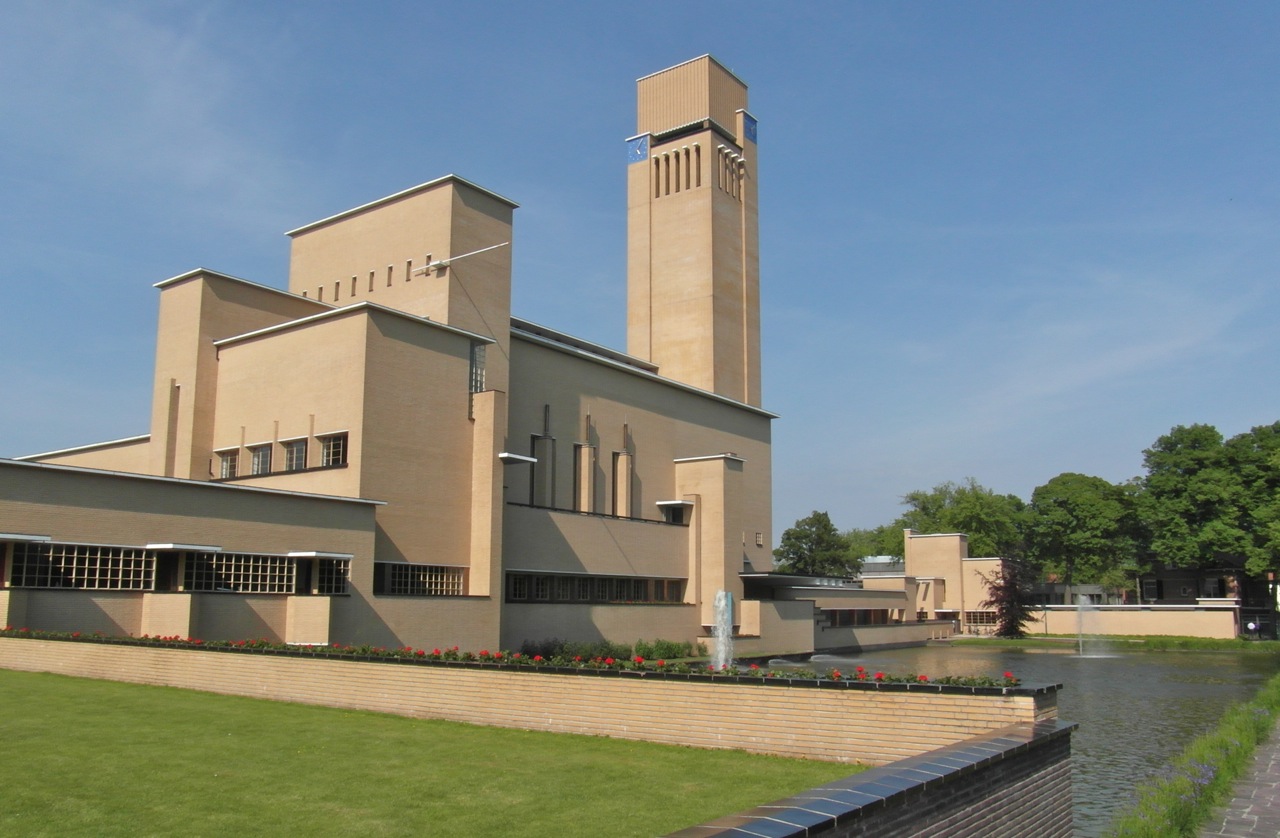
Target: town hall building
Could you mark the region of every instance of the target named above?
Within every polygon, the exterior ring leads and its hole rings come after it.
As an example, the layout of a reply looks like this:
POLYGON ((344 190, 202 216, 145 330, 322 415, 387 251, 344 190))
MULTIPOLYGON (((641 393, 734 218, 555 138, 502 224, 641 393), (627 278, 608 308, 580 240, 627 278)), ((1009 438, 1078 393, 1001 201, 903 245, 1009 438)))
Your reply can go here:
POLYGON ((812 650, 823 609, 875 612, 865 623, 915 618, 904 594, 837 585, 808 596, 803 578, 745 598, 743 578, 767 579, 772 568, 770 413, 762 407, 757 189, 757 127, 743 82, 708 55, 638 80, 637 133, 627 141, 628 256, 626 352, 610 349, 511 315, 514 202, 460 177, 449 175, 292 230, 287 290, 201 268, 158 282, 159 311, 150 426, 134 437, 0 461, 0 624, 54 630, 230 639, 260 636, 284 642, 506 648, 544 639, 696 639, 709 633, 717 591, 734 593, 734 623, 741 652, 812 650))

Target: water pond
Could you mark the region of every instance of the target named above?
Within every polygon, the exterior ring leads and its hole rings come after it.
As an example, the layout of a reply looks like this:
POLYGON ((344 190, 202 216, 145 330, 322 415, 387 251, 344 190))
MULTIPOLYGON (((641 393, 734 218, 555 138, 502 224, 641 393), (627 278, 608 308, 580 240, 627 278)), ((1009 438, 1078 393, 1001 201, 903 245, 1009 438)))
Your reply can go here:
POLYGON ((1100 836, 1115 815, 1133 802, 1136 785, 1162 771, 1190 740, 1214 727, 1227 707, 1249 699, 1280 666, 1271 655, 1228 652, 1124 652, 1114 647, 1081 657, 1074 646, 1029 648, 936 645, 866 653, 858 656, 814 656, 814 669, 865 667, 897 674, 924 674, 934 678, 949 675, 999 675, 1008 670, 1027 684, 1060 683, 1059 712, 1062 719, 1080 723, 1072 741, 1072 771, 1076 835, 1100 836))

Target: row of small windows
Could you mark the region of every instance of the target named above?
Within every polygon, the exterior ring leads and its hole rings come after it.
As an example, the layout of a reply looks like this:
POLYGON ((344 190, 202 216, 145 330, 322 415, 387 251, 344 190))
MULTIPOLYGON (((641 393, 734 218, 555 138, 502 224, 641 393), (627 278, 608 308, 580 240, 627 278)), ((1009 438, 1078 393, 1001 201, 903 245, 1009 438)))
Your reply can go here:
POLYGON ((178 567, 182 565, 182 590, 192 592, 223 592, 249 594, 282 594, 311 593, 326 595, 346 595, 349 577, 349 560, 332 558, 306 559, 278 555, 200 552, 189 553, 181 564, 176 553, 137 548, 33 542, 22 542, 13 545, 13 562, 9 583, 11 587, 127 591, 164 591, 177 589, 178 567))
POLYGON ((690 146, 684 146, 678 149, 667 151, 653 157, 654 197, 657 198, 702 186, 702 158, 700 145, 695 143, 690 146))
POLYGON ((466 567, 403 563, 377 562, 374 571, 374 594, 379 595, 422 596, 461 596, 465 593, 466 567))
MULTIPOLYGON (((348 290, 347 296, 353 297, 357 295, 360 282, 360 275, 353 275, 345 282, 348 290)), ((337 303, 343 294, 344 280, 335 280, 332 285, 331 301, 337 303)), ((377 270, 370 270, 367 276, 367 293, 373 293, 377 284, 377 270)), ((395 265, 387 265, 385 271, 385 287, 391 288, 394 282, 395 265)), ((411 282, 414 275, 413 260, 406 260, 404 271, 405 282, 411 282)), ((319 301, 324 302, 326 298, 326 285, 321 285, 316 287, 315 298, 319 301)), ((431 254, 427 254, 423 265, 429 265, 432 260, 431 254)), ((302 290, 302 297, 311 297, 309 290, 302 290)), ((424 269, 419 269, 419 274, 424 269)))
MULTIPOLYGON (((272 474, 273 452, 277 444, 281 448, 284 472, 302 471, 308 468, 308 439, 297 439, 251 446, 247 447, 249 458, 249 476, 272 474)), ((341 433, 317 437, 320 447, 320 467, 332 467, 346 465, 348 457, 348 433, 341 433)), ((218 452, 218 479, 229 479, 241 476, 240 448, 218 452)))
POLYGON ((648 578, 510 573, 506 580, 506 598, 508 602, 563 603, 678 603, 683 601, 685 581, 678 579, 654 579, 648 578))
POLYGON ((744 157, 722 145, 717 147, 717 186, 739 200, 743 197, 743 183, 746 173, 746 162, 744 157))
POLYGON ((887 625, 890 621, 890 613, 888 609, 838 609, 824 611, 828 618, 828 625, 832 627, 848 627, 874 625, 887 625))

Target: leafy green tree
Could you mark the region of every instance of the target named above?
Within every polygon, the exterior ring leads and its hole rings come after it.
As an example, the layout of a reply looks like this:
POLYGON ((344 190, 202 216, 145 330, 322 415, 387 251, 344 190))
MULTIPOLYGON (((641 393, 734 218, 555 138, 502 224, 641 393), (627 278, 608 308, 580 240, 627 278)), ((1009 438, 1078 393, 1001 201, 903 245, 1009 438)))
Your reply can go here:
POLYGON ((1056 576, 1065 584, 1101 584, 1114 588, 1132 587, 1134 576, 1141 571, 1138 560, 1141 537, 1136 508, 1136 486, 1112 484, 1104 479, 1075 473, 1063 473, 1035 489, 1022 521, 1027 557, 1045 576, 1056 576))
POLYGON ((811 515, 799 520, 782 534, 779 548, 773 552, 780 565, 781 571, 821 576, 846 576, 856 574, 861 566, 861 559, 853 557, 848 539, 834 527, 827 512, 814 511, 811 515))
MULTIPOLYGON (((1183 567, 1209 566, 1233 561, 1243 562, 1254 545, 1252 534, 1248 531, 1249 517, 1246 513, 1250 499, 1240 475, 1235 473, 1221 434, 1211 425, 1176 426, 1143 453, 1147 470, 1139 503, 1139 515, 1151 534, 1150 547, 1154 558, 1168 565, 1183 567)), ((1257 464, 1266 459, 1247 442, 1241 442, 1232 448, 1233 456, 1257 464)))
POLYGON ((845 532, 844 536, 849 544, 852 557, 861 559, 871 556, 891 555, 901 557, 902 547, 902 531, 890 524, 870 529, 852 529, 845 532))
POLYGON ((1280 570, 1280 421, 1267 426, 1258 426, 1227 441, 1223 447, 1226 467, 1239 483, 1239 505, 1236 525, 1246 533, 1247 540, 1243 548, 1246 571, 1259 576, 1280 570))
MULTIPOLYGON (((903 496, 902 502, 910 508, 894 522, 898 530, 910 528, 922 533, 961 532, 968 536, 970 556, 987 556, 1019 557, 1023 554, 1021 522, 1026 504, 1015 495, 999 495, 969 477, 963 483, 945 482, 928 491, 918 490, 903 496)), ((892 554, 903 555, 900 532, 896 549, 892 554)))
POLYGON ((997 613, 997 627, 994 635, 1004 638, 1022 638, 1026 636, 1025 625, 1032 620, 1033 611, 1032 588, 1036 575, 1033 569, 1027 562, 1017 559, 1009 559, 1001 563, 1001 567, 989 574, 982 574, 988 586, 988 598, 981 603, 981 607, 994 609, 997 613))

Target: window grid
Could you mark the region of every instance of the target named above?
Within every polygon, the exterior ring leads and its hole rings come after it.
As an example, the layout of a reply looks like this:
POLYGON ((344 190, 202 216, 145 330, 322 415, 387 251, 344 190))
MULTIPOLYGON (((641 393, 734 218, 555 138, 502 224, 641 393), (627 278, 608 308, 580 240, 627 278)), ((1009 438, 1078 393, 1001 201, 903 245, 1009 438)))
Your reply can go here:
POLYGON ((219 452, 220 468, 220 473, 219 475, 221 479, 230 479, 238 476, 238 450, 234 451, 219 452))
POLYGON ((464 592, 464 568, 459 567, 396 563, 386 563, 386 593, 396 595, 423 596, 461 596, 464 592))
POLYGON ((469 389, 472 394, 483 392, 485 388, 485 373, 486 345, 474 342, 471 346, 470 360, 469 389))
POLYGON ((293 560, 284 556, 230 553, 215 553, 201 552, 188 555, 184 577, 184 590, 196 592, 230 592, 250 594, 294 594, 296 589, 296 568, 293 560))
POLYGON ((270 473, 271 469, 271 444, 254 447, 251 450, 252 459, 251 466, 251 475, 262 475, 270 473))
POLYGON ((318 564, 318 572, 317 593, 321 595, 345 595, 348 591, 349 572, 350 564, 349 560, 341 559, 319 559, 318 564))
POLYGON ((307 440, 295 440, 283 443, 285 464, 285 471, 299 471, 306 469, 307 445, 307 440))
POLYGON ((679 603, 683 601, 684 580, 639 578, 512 573, 507 576, 508 600, 526 602, 589 603, 679 603))
POLYGON ((152 590, 154 582, 155 554, 145 549, 66 544, 34 543, 16 543, 14 549, 11 582, 12 587, 89 589, 94 590, 152 590))
POLYGON ((321 437, 321 466, 332 466, 343 465, 347 463, 347 451, 348 435, 344 433, 321 437))

